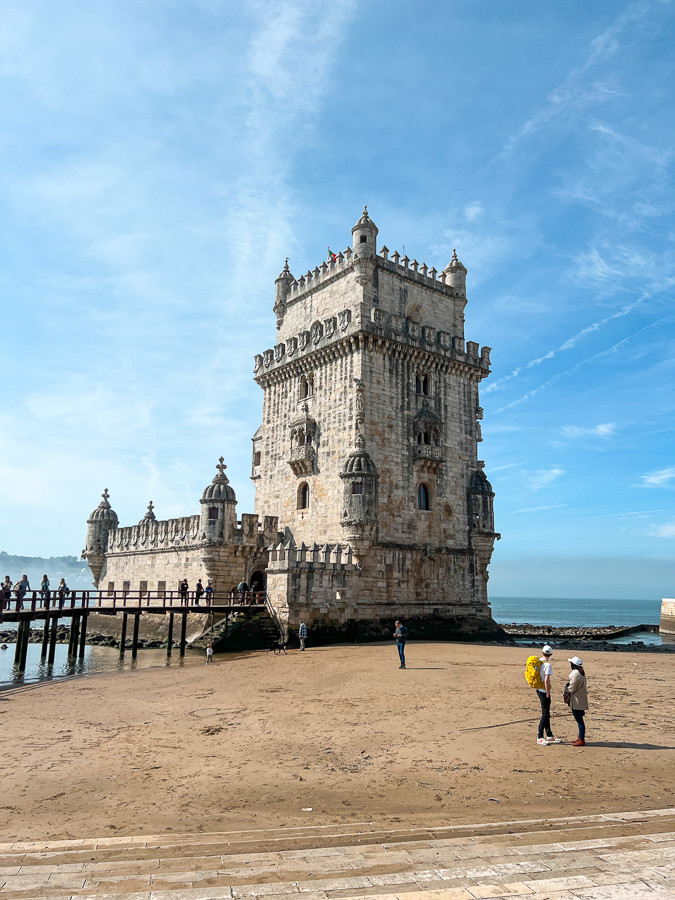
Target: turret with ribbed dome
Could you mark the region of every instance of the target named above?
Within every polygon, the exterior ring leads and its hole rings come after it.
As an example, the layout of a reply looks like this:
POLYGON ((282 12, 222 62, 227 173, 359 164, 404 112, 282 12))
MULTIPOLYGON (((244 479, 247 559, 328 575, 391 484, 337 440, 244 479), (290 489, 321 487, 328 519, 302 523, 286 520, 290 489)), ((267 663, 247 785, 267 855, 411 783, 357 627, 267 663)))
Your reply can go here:
POLYGON ((353 242, 353 251, 360 257, 376 257, 376 241, 378 233, 378 228, 369 216, 366 205, 360 218, 352 228, 353 242))
POLYGON ((340 525, 347 530, 349 541, 355 541, 364 538, 374 539, 378 516, 378 484, 379 476, 375 464, 365 448, 365 441, 361 433, 357 431, 355 439, 355 446, 346 459, 340 477, 343 482, 343 511, 340 525))
POLYGON ((97 587, 103 563, 107 545, 109 532, 117 528, 118 524, 118 517, 109 502, 109 493, 107 487, 102 494, 102 500, 90 515, 87 521, 87 531, 86 546, 82 552, 83 556, 87 558, 92 574, 94 583, 97 587))
POLYGON ((200 532, 209 542, 220 542, 228 538, 236 524, 236 496, 225 473, 224 459, 222 455, 216 468, 217 472, 212 481, 204 490, 201 499, 200 532))
POLYGON ((284 316, 286 311, 286 301, 292 285, 294 277, 290 271, 288 263, 288 258, 286 258, 283 270, 275 280, 275 303, 273 309, 277 319, 277 329, 279 329, 283 323, 284 316))
POLYGON ((458 258, 455 248, 452 252, 452 258, 444 270, 446 278, 446 285, 450 286, 459 292, 463 297, 466 292, 466 281, 467 269, 458 258))

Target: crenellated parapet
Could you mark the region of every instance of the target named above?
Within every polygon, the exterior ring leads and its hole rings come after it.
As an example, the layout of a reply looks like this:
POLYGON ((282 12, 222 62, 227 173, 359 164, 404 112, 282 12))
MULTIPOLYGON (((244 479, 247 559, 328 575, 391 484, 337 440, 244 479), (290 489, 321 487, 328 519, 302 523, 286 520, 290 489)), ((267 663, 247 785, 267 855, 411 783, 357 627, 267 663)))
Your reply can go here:
POLYGON ((297 335, 254 357, 254 378, 262 385, 270 374, 294 363, 293 372, 300 372, 324 353, 345 355, 377 338, 391 343, 391 352, 401 354, 403 347, 409 356, 420 359, 426 354, 442 357, 474 372, 479 379, 487 377, 491 371, 490 348, 449 333, 429 325, 416 323, 400 315, 388 313, 380 308, 372 308, 369 318, 361 319, 350 328, 353 318, 351 309, 341 310, 336 316, 314 324, 310 330, 301 331, 297 335))
POLYGON ((358 568, 353 559, 353 551, 350 544, 330 543, 323 544, 313 543, 309 545, 302 543, 297 547, 293 539, 281 541, 268 547, 268 570, 280 573, 295 570, 322 572, 356 572, 358 568))
POLYGON ((140 551, 195 547, 201 543, 199 514, 165 520, 145 520, 134 526, 117 527, 109 532, 106 553, 111 554, 140 551))

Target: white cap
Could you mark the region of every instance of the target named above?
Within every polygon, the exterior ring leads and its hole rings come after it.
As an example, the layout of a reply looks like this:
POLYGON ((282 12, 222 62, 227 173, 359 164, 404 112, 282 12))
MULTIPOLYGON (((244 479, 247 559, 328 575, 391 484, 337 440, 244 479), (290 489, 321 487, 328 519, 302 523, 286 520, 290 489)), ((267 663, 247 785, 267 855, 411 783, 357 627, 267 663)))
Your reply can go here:
POLYGON ((549 656, 548 655, 553 655, 553 650, 551 646, 547 644, 543 646, 542 651, 543 655, 549 656))
POLYGON ((575 666, 582 667, 582 660, 578 656, 574 656, 574 657, 568 659, 568 662, 575 666))

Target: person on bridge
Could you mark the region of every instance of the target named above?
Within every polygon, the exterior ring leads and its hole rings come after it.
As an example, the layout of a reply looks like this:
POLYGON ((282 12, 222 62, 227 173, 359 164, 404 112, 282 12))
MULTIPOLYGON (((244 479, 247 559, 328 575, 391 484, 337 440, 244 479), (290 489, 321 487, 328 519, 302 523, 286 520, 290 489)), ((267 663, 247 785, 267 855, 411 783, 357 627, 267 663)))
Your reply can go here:
POLYGON ((27 575, 24 574, 21 580, 16 584, 14 588, 17 600, 17 611, 23 609, 23 600, 28 590, 30 590, 30 586, 27 575))
POLYGON ((50 583, 47 574, 44 574, 42 579, 40 591, 42 600, 50 600, 50 583))
POLYGON ((201 579, 199 579, 195 588, 196 604, 197 606, 200 605, 200 600, 204 593, 204 589, 202 584, 201 579))
POLYGON ((59 606, 63 608, 64 599, 69 595, 70 591, 68 587, 64 578, 61 578, 58 586, 57 591, 59 598, 59 606))
POLYGON ((0 589, 0 610, 6 608, 8 603, 11 599, 12 587, 12 582, 10 576, 6 575, 0 589))
POLYGON ((187 580, 188 579, 184 579, 180 582, 179 587, 181 602, 181 606, 187 605, 187 599, 189 587, 187 580))
POLYGON ((237 590, 240 596, 240 600, 243 602, 245 598, 245 594, 249 591, 249 587, 246 581, 242 580, 237 586, 237 590))
POLYGON ((209 580, 205 589, 205 593, 206 605, 208 606, 212 605, 213 601, 213 588, 211 584, 210 580, 209 580))

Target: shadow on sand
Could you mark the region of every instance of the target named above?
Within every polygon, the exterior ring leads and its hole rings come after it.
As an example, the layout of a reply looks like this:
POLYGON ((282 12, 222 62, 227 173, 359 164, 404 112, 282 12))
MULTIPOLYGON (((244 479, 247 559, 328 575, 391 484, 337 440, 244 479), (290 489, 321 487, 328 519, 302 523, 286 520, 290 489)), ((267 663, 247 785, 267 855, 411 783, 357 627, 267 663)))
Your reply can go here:
POLYGON ((674 746, 657 745, 646 743, 636 743, 617 741, 594 741, 585 745, 585 749, 602 748, 630 749, 641 750, 660 750, 662 751, 675 750, 674 746))

